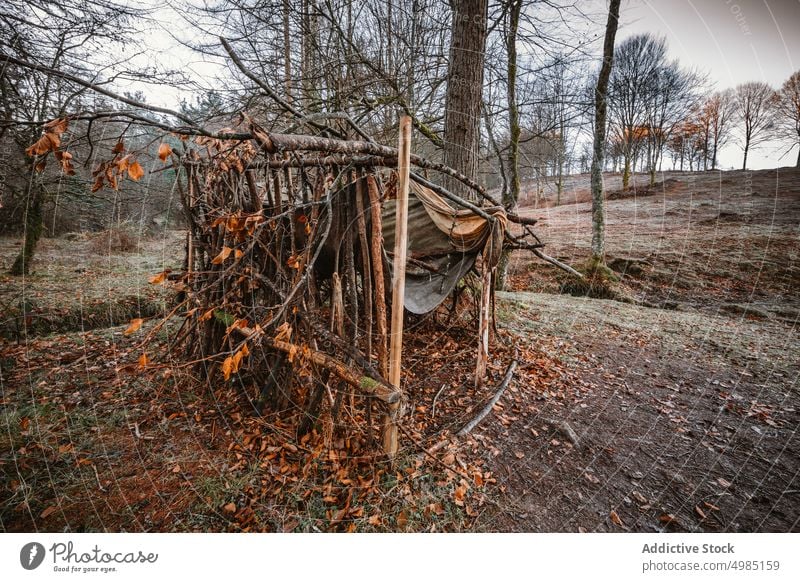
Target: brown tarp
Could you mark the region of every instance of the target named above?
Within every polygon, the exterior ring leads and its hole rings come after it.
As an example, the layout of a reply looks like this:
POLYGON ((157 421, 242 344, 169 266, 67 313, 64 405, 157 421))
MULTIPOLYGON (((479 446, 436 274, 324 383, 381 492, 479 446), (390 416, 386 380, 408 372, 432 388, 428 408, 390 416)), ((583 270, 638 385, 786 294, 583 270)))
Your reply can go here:
MULTIPOLYGON (((484 211, 496 219, 494 224, 466 209, 455 210, 447 201, 430 189, 412 181, 409 199, 408 220, 409 244, 404 307, 413 313, 422 314, 435 309, 448 295, 463 276, 472 268, 478 253, 483 250, 489 237, 502 236, 506 226, 506 213, 502 207, 483 207, 484 211)), ((389 200, 384 203, 382 216, 385 249, 389 252, 393 251, 395 239, 395 200, 389 200)))

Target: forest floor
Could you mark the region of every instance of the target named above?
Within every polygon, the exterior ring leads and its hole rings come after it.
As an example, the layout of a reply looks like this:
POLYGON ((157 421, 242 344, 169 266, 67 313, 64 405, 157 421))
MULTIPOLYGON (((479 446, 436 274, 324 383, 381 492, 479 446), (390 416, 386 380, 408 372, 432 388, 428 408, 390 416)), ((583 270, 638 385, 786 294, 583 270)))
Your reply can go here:
MULTIPOLYGON (((609 284, 613 299, 579 296, 559 270, 520 254, 513 256, 509 292, 497 294, 498 335, 489 369, 498 380, 512 356, 521 362, 511 385, 489 416, 465 439, 427 455, 422 452, 473 417, 494 390, 471 386, 475 336, 469 322, 409 319, 404 370, 411 403, 401 436, 404 449, 394 468, 378 457, 360 416, 342 431, 326 426, 299 440, 288 423, 248 411, 234 383, 207 385, 195 378, 193 368, 166 354, 168 330, 147 319, 138 332, 125 335, 129 320, 163 313, 169 306, 168 289, 147 282, 155 273, 179 267, 183 236, 178 231, 144 241, 131 253, 95 253, 89 240, 44 239, 31 276, 23 279, 0 275, 0 529, 7 531, 214 531, 797 531, 800 527, 800 418, 798 317, 800 313, 800 172, 787 169, 755 172, 666 173, 654 189, 638 176, 635 188, 622 193, 610 175, 607 217, 608 261, 619 280, 609 284)), ((537 229, 549 254, 579 266, 589 253, 590 217, 585 176, 569 182, 569 204, 522 205, 524 214, 541 219, 537 229)), ((0 266, 7 268, 19 248, 14 239, 0 239, 0 266)))

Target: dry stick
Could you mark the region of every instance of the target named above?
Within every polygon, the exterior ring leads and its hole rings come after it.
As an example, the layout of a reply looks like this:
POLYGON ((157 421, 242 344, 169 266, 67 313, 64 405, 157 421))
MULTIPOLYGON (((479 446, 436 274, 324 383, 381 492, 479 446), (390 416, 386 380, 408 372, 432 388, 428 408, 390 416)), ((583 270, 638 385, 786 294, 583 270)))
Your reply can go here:
POLYGON ((258 212, 262 210, 262 202, 258 192, 255 179, 253 175, 253 170, 245 170, 245 176, 250 196, 251 212, 258 212))
POLYGON ((370 203, 371 221, 371 257, 375 296, 376 322, 378 337, 378 351, 379 369, 384 377, 388 377, 387 324, 384 272, 383 267, 383 241, 381 207, 380 195, 374 175, 369 174, 366 179, 370 203))
POLYGON ((441 394, 444 390, 446 388, 447 384, 442 384, 442 385, 439 390, 435 396, 433 400, 431 418, 434 418, 435 416, 436 407, 438 399, 441 394))
MULTIPOLYGON (((395 389, 400 389, 405 285, 405 274, 408 239, 408 207, 410 162, 411 118, 405 115, 400 121, 398 180, 396 207, 396 227, 393 270, 392 309, 390 345, 390 359, 389 382, 395 389)), ((384 419, 383 444, 385 453, 392 459, 396 456, 398 445, 397 424, 399 412, 399 403, 390 405, 384 419)))
POLYGON ((481 411, 457 433, 457 437, 462 437, 470 433, 491 411, 493 407, 499 400, 509 385, 514 371, 518 364, 518 360, 513 360, 508 367, 504 377, 493 397, 481 411))
MULTIPOLYGON (((484 252, 483 256, 481 300, 479 318, 479 342, 475 378, 475 386, 478 387, 482 386, 487 367, 489 352, 489 341, 491 306, 492 268, 489 263, 488 259, 488 253, 484 252)), ((491 236, 487 244, 491 244, 491 236)))
POLYGON ((536 248, 530 248, 533 254, 545 261, 550 263, 559 268, 581 279, 585 278, 582 274, 571 267, 544 253, 540 249, 536 248))
POLYGON ((362 263, 362 289, 364 305, 364 314, 365 320, 364 324, 366 340, 366 354, 368 359, 371 358, 372 350, 372 293, 369 245, 366 230, 366 222, 364 214, 364 178, 360 176, 356 178, 356 201, 357 223, 359 238, 362 263))
POLYGON ((363 374, 337 359, 322 352, 312 350, 308 348, 304 349, 295 344, 266 337, 262 337, 263 344, 295 356, 301 355, 310 359, 313 363, 329 370, 343 381, 368 395, 372 396, 391 406, 399 402, 401 398, 400 391, 382 381, 363 374))

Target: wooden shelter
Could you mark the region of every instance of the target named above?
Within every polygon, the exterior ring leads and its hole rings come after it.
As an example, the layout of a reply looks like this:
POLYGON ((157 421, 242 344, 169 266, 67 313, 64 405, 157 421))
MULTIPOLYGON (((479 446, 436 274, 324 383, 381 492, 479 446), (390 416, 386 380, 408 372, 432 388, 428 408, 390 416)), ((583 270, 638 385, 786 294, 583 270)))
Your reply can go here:
MULTIPOLYGON (((503 248, 529 248, 536 253, 541 244, 529 228, 534 223, 507 212, 477 184, 453 170, 410 154, 408 141, 397 150, 371 141, 352 141, 269 133, 247 118, 252 140, 198 139, 182 160, 183 176, 178 181, 189 229, 182 283, 184 322, 176 342, 202 365, 204 373, 240 382, 259 406, 270 404, 275 410, 301 409, 303 418, 297 429, 302 433, 312 429, 324 398, 332 399, 331 412, 336 415, 344 399, 363 402, 369 416, 376 402, 385 411, 384 446, 390 457, 396 450, 396 428, 405 400, 398 361, 390 362, 390 305, 402 305, 413 314, 429 313, 447 299, 467 273, 480 271, 481 289, 470 296, 480 304, 476 382, 483 381, 488 350, 492 274, 503 248), (420 174, 446 173, 468 185, 478 202, 464 201, 420 174), (397 296, 397 280, 402 273, 406 291, 397 296), (398 209, 398 195, 407 209, 407 220, 398 209), (517 222, 520 235, 509 232, 509 222, 517 222)), ((392 324, 402 323, 403 309, 396 309, 392 324)))

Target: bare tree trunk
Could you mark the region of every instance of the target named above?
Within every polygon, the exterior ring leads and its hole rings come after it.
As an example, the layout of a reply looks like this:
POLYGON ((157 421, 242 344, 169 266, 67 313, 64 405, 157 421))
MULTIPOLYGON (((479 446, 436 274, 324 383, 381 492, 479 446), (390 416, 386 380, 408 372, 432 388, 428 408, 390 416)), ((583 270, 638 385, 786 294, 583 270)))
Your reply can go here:
MULTIPOLYGON (((595 128, 591 174, 592 206, 592 237, 591 250, 594 261, 604 263, 605 258, 604 207, 604 196, 602 179, 605 139, 607 108, 607 94, 608 84, 613 62, 614 43, 618 25, 620 0, 611 0, 605 36, 603 60, 595 92, 595 128)), ((628 163, 626 158, 626 171, 628 168, 628 163)))
POLYGON ((747 161, 750 143, 749 139, 747 139, 745 143, 744 152, 743 163, 742 170, 746 170, 747 168, 747 161))
POLYGON ((796 168, 800 168, 800 148, 799 146, 798 153, 798 157, 796 163, 796 168))
POLYGON ((624 163, 623 167, 622 184, 623 189, 628 188, 630 180, 631 172, 631 158, 630 154, 628 154, 623 156, 624 163))
MULTIPOLYGON (((508 188, 504 190, 503 205, 509 210, 514 210, 518 202, 520 190, 519 161, 519 142, 521 133, 516 90, 517 66, 517 58, 516 43, 522 0, 510 0, 510 5, 508 25, 506 33, 507 67, 507 99, 508 105, 509 139, 508 169, 509 173, 508 188)), ((504 290, 506 286, 507 275, 509 260, 509 250, 502 253, 498 266, 495 284, 497 290, 504 290)))
POLYGON ((291 104, 293 103, 292 92, 292 78, 291 55, 290 30, 290 9, 289 0, 283 0, 283 29, 284 55, 285 95, 286 101, 291 104))
POLYGON ((35 181, 35 177, 30 177, 27 188, 23 246, 9 272, 12 275, 28 275, 30 271, 30 265, 33 259, 37 245, 43 231, 43 198, 41 189, 35 181))
MULTIPOLYGON (((452 0, 452 24, 449 67, 445 109, 444 153, 443 158, 444 164, 473 179, 477 178, 479 154, 479 119, 482 94, 487 24, 488 0, 452 0)), ((476 200, 476 194, 457 181, 445 178, 445 187, 455 194, 472 201, 476 200)))

